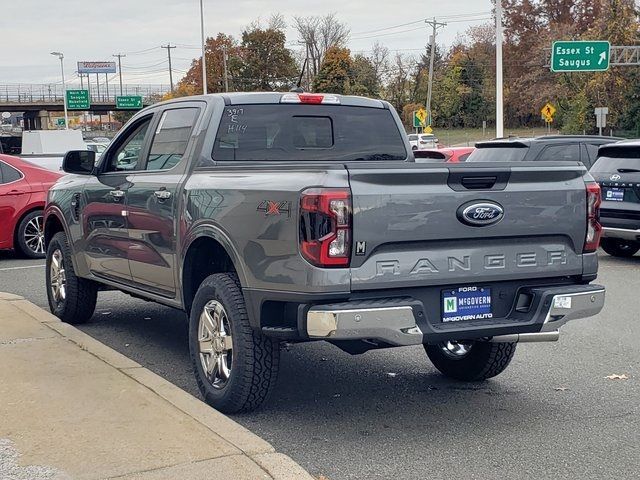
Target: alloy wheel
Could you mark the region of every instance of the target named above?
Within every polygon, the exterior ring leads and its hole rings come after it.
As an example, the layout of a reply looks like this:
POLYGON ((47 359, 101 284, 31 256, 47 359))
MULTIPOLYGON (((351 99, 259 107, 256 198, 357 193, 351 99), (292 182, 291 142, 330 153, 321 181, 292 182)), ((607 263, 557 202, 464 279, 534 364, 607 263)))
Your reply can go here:
POLYGON ((44 254, 45 252, 44 232, 43 223, 43 215, 38 215, 30 220, 25 227, 23 237, 26 245, 33 253, 40 254, 44 254))
POLYGON ((471 350, 472 346, 472 342, 466 342, 448 341, 440 343, 440 347, 444 354, 451 358, 458 359, 463 358, 468 355, 471 350))
POLYGON ((199 318, 198 335, 199 355, 202 368, 211 385, 216 388, 224 388, 231 376, 233 343, 229 319, 224 306, 216 300, 211 300, 205 306, 199 318))
POLYGON ((58 305, 66 300, 66 275, 64 265, 63 255, 60 249, 56 249, 52 254, 50 268, 50 287, 53 299, 58 305))

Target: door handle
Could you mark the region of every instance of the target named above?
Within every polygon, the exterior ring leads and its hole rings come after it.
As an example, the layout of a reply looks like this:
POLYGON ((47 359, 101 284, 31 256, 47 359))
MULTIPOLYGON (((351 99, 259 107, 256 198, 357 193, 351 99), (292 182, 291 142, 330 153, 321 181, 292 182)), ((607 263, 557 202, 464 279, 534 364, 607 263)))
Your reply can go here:
POLYGON ((121 190, 114 190, 109 192, 109 195, 115 198, 116 199, 120 199, 124 197, 125 196, 125 192, 121 190))
POLYGON ((170 198, 171 196, 171 192, 166 190, 159 190, 154 192, 154 196, 158 198, 160 200, 166 200, 170 198))
POLYGON ((9 196, 16 196, 26 194, 26 192, 27 191, 14 189, 9 191, 4 195, 9 196))

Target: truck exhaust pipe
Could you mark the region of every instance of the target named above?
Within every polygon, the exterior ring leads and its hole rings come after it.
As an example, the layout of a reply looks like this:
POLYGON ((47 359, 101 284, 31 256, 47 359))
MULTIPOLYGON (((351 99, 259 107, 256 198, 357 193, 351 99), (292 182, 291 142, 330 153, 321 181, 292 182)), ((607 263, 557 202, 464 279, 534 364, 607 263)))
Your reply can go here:
POLYGON ((554 342, 559 340, 559 330, 554 330, 556 331, 547 332, 527 333, 503 335, 492 337, 491 342, 498 343, 518 343, 541 342, 554 342))

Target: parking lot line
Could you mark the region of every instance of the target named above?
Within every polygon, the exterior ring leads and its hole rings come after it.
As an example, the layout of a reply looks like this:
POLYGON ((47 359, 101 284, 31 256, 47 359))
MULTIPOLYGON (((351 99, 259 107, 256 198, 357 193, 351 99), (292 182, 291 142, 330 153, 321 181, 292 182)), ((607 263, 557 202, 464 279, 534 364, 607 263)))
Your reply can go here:
POLYGON ((0 271, 7 271, 24 269, 35 268, 40 268, 45 267, 45 264, 42 264, 38 265, 23 266, 15 267, 10 267, 0 268, 0 271))

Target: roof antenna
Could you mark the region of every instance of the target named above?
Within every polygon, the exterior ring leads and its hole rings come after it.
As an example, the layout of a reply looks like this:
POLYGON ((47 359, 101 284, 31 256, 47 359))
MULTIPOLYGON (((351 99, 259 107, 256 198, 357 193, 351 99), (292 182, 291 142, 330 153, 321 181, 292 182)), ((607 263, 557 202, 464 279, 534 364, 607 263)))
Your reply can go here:
POLYGON ((302 79, 306 68, 308 59, 306 58, 305 58, 302 69, 299 76, 296 86, 289 91, 296 93, 304 93, 304 89, 301 86, 302 79))

